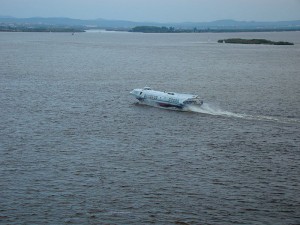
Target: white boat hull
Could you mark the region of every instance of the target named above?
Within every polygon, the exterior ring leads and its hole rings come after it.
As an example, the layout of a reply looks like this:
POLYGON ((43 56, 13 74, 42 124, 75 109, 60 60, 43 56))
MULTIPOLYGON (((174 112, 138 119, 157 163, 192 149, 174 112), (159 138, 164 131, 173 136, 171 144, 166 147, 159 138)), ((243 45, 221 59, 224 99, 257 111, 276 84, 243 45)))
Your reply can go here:
POLYGON ((130 92, 135 98, 141 102, 152 105, 154 105, 165 108, 175 108, 182 109, 189 106, 194 105, 200 106, 204 103, 203 102, 197 95, 185 94, 176 93, 172 92, 166 92, 156 91, 151 89, 147 87, 146 87, 142 89, 135 89, 130 92))

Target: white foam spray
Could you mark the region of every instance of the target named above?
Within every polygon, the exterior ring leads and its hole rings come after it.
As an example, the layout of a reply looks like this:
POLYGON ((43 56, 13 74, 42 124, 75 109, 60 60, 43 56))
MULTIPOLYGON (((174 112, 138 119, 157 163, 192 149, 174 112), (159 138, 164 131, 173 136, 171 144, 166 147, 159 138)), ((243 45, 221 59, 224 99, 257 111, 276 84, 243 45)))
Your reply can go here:
POLYGON ((241 118, 245 117, 245 115, 244 114, 240 114, 234 113, 227 111, 223 110, 217 106, 216 106, 212 104, 207 103, 203 103, 201 106, 197 106, 193 105, 187 107, 187 108, 189 111, 201 113, 213 115, 220 116, 236 117, 241 118))
POLYGON ((277 117, 258 115, 252 115, 237 113, 230 112, 225 110, 223 110, 219 107, 213 104, 207 103, 203 103, 203 105, 199 106, 193 106, 193 105, 186 107, 187 112, 188 111, 206 114, 217 116, 221 116, 238 118, 252 120, 271 121, 285 123, 300 123, 300 120, 295 118, 277 117))
POLYGON ((144 101, 145 102, 139 102, 136 104, 152 106, 169 110, 183 111, 187 111, 205 114, 216 116, 222 116, 227 117, 244 119, 251 120, 275 122, 284 123, 293 123, 300 124, 300 119, 296 118, 278 117, 271 116, 257 115, 252 115, 241 113, 235 113, 228 111, 222 109, 216 105, 212 103, 204 103, 200 106, 191 105, 186 107, 183 109, 172 108, 168 108, 160 107, 156 104, 152 102, 148 102, 144 101))

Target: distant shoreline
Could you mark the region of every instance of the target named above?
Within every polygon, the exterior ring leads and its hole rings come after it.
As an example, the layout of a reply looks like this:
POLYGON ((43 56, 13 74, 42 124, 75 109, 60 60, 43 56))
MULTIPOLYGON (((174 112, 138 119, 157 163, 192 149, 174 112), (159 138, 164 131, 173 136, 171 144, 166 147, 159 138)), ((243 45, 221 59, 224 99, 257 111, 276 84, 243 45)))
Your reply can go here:
POLYGON ((132 28, 129 32, 150 33, 227 33, 248 32, 283 32, 296 31, 300 31, 300 27, 296 28, 222 28, 215 28, 199 29, 195 28, 191 29, 180 29, 173 27, 167 27, 147 26, 139 26, 132 28))
POLYGON ((224 33, 247 32, 275 32, 300 31, 300 20, 280 21, 239 21, 228 19, 219 20, 207 22, 168 22, 170 23, 163 22, 141 22, 121 20, 92 19, 88 20, 63 17, 41 17, 19 18, 8 16, 0 16, 0 32, 69 32, 73 33, 78 32, 84 32, 88 30, 127 31, 128 32, 155 33, 224 33))
POLYGON ((71 32, 69 33, 87 32, 95 30, 99 30, 111 32, 127 32, 150 33, 226 33, 249 32, 281 32, 300 31, 300 26, 268 27, 234 27, 230 26, 224 27, 225 26, 207 27, 191 27, 161 26, 143 25, 139 26, 121 27, 115 25, 105 27, 100 25, 92 25, 94 26, 72 24, 68 25, 59 24, 27 23, 14 23, 2 22, 2 24, 0 19, 0 32, 71 32))
POLYGON ((129 29, 107 28, 108 29, 102 28, 98 28, 88 29, 84 27, 85 28, 76 28, 68 27, 70 28, 53 27, 49 28, 49 27, 34 28, 28 27, 6 27, 0 26, 0 32, 55 32, 59 33, 62 32, 75 33, 92 32, 95 30, 99 31, 100 30, 104 32, 100 32, 98 33, 109 32, 121 32, 144 33, 226 33, 257 32, 287 32, 300 31, 300 28, 290 29, 234 29, 199 29, 195 30, 191 29, 179 29, 171 31, 167 30, 143 30, 135 29, 137 30, 129 29))
POLYGON ((25 26, 0 26, 0 32, 67 32, 72 33, 85 32, 84 29, 71 27, 62 27, 44 26, 37 27, 27 26, 29 27, 25 26))

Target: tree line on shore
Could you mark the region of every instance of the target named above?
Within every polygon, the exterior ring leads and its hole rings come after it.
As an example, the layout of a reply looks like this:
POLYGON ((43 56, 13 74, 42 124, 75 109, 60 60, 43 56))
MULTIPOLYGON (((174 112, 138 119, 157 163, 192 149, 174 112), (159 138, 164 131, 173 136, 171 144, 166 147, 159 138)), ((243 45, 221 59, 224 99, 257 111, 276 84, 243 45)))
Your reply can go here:
POLYGON ((129 30, 131 32, 152 33, 205 33, 209 32, 214 33, 238 32, 260 32, 281 31, 295 31, 298 29, 292 28, 223 28, 219 27, 211 28, 197 28, 197 27, 186 29, 188 28, 180 28, 161 26, 163 27, 153 26, 137 26, 129 30))
POLYGON ((210 33, 245 32, 259 32, 282 31, 296 31, 298 29, 293 28, 250 28, 223 28, 219 27, 209 28, 210 27, 204 28, 196 28, 198 27, 190 28, 182 28, 170 26, 171 27, 161 26, 163 27, 155 26, 138 26, 131 28, 108 28, 94 27, 92 28, 84 26, 72 26, 52 25, 48 25, 42 24, 44 25, 28 24, 10 24, 0 23, 0 32, 60 32, 84 32, 89 29, 103 29, 115 31, 139 32, 144 33, 205 33, 212 32, 210 33))

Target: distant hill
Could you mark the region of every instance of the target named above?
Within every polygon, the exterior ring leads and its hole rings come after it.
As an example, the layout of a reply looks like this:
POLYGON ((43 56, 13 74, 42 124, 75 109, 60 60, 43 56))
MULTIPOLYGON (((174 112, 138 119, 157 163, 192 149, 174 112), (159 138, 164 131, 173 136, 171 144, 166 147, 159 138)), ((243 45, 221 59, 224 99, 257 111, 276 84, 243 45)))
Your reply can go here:
POLYGON ((81 27, 88 29, 91 28, 118 29, 131 29, 137 26, 150 26, 169 27, 173 27, 176 29, 201 29, 205 30, 210 29, 230 30, 253 29, 267 29, 296 30, 300 30, 300 20, 292 21, 265 22, 249 21, 221 20, 214 21, 210 22, 194 22, 172 23, 141 22, 126 21, 120 20, 107 20, 103 19, 87 20, 76 19, 60 17, 54 17, 46 18, 42 17, 22 18, 18 18, 7 16, 0 16, 0 26, 17 25, 21 26, 35 25, 58 26, 81 27))
POLYGON ((92 27, 113 28, 131 28, 135 26, 143 24, 144 25, 158 25, 158 23, 144 23, 128 21, 118 20, 107 20, 103 19, 87 20, 76 19, 60 17, 47 18, 41 17, 24 18, 20 18, 8 17, 0 16, 0 24, 9 24, 7 23, 18 24, 47 25, 68 26, 79 26, 92 27))

